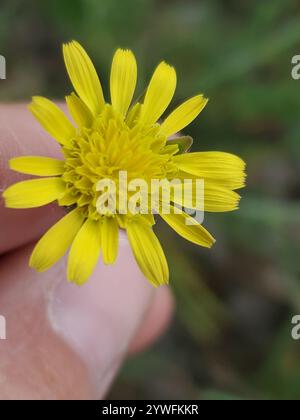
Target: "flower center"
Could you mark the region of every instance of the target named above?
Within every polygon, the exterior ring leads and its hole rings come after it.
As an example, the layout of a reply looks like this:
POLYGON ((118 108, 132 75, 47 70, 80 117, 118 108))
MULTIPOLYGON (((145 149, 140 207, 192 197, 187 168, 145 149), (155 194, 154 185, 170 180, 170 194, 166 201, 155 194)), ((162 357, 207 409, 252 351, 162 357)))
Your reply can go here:
MULTIPOLYGON (((97 220, 102 216, 97 209, 97 203, 100 193, 97 189, 98 182, 107 178, 115 183, 117 191, 119 191, 119 172, 126 173, 127 182, 134 180, 142 180, 150 185, 152 179, 171 179, 175 177, 178 171, 173 162, 173 155, 178 151, 177 146, 167 144, 166 136, 160 134, 160 128, 158 124, 151 126, 141 125, 134 116, 124 121, 120 115, 116 113, 111 105, 106 105, 100 115, 95 119, 91 128, 84 128, 72 141, 70 146, 64 146, 63 150, 65 157, 65 171, 62 177, 67 186, 67 193, 60 201, 61 205, 71 206, 76 205, 81 208, 87 217, 97 220)), ((128 195, 127 191, 121 192, 128 195)))

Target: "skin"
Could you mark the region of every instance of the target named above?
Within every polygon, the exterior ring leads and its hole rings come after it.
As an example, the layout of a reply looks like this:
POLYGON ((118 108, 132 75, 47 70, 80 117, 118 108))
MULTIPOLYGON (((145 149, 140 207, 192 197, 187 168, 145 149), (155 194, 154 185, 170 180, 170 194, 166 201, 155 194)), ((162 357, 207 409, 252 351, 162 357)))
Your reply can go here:
MULTIPOLYGON (((169 323, 173 309, 173 301, 168 288, 153 289, 137 269, 126 238, 121 236, 120 255, 115 267, 109 268, 100 263, 89 283, 81 288, 67 284, 65 277, 66 258, 47 273, 39 274, 28 267, 28 259, 35 243, 45 231, 65 214, 63 210, 54 204, 42 208, 30 210, 14 210, 5 208, 0 197, 0 314, 6 316, 7 328, 7 340, 0 340, 0 399, 103 399, 125 358, 147 348, 164 332, 169 323)), ((41 155, 60 158, 60 149, 56 142, 47 135, 29 113, 24 105, 0 105, 0 192, 17 181, 30 178, 9 170, 7 162, 9 158, 22 155, 41 155)))

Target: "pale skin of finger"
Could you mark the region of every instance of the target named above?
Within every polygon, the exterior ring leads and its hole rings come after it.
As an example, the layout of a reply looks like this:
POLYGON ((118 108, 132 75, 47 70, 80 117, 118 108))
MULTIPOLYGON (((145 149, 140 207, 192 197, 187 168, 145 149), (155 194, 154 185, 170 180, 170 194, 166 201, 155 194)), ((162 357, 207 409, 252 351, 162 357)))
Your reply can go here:
MULTIPOLYGON (((127 243, 113 272, 106 272, 106 267, 100 266, 87 297, 97 292, 97 307, 105 322, 109 319, 111 324, 101 326, 101 317, 99 320, 96 332, 90 344, 95 342, 102 354, 96 356, 100 363, 95 369, 100 372, 97 381, 91 379, 91 366, 58 334, 49 321, 49 298, 56 282, 65 282, 64 274, 65 264, 61 263, 47 273, 41 275, 28 268, 27 262, 31 247, 27 247, 2 258, 0 265, 0 308, 7 321, 7 341, 0 341, 0 374, 1 382, 0 399, 93 399, 104 398, 113 378, 126 355, 131 342, 145 321, 149 336, 144 328, 142 339, 137 338, 133 349, 137 350, 149 343, 163 331, 159 320, 161 312, 164 324, 169 317, 164 308, 162 312, 155 298, 156 292, 138 272, 131 261, 131 274, 125 283, 120 275, 128 261, 127 243), (150 308, 153 301, 156 314, 156 332, 152 325, 149 330, 149 317, 153 319, 153 313, 150 308), (111 340, 114 354, 108 359, 105 353, 112 355, 111 349, 104 349, 111 340), (128 296, 127 301, 124 305, 124 296, 128 296)), ((73 309, 86 315, 85 306, 93 312, 93 303, 83 302, 82 307, 73 309)), ((159 298, 163 306, 166 299, 159 298)), ((86 294, 84 290, 79 292, 86 294)))
POLYGON ((88 397, 91 391, 88 383, 86 369, 81 361, 55 333, 50 329, 45 310, 44 293, 41 282, 36 278, 36 285, 32 278, 32 274, 26 264, 29 250, 24 249, 1 259, 0 271, 1 283, 0 303, 1 313, 6 317, 7 339, 0 342, 0 351, 1 399, 58 399, 70 397, 75 399, 88 397), (77 388, 72 387, 73 382, 78 384, 77 388), (59 372, 64 372, 63 379, 59 372))
POLYGON ((21 246, 33 240, 38 238, 41 234, 64 214, 64 210, 53 204, 41 208, 20 210, 6 209, 3 202, 2 193, 8 186, 16 182, 34 177, 19 174, 9 169, 8 160, 14 157, 28 155, 46 156, 61 159, 62 157, 60 147, 43 129, 30 113, 24 103, 17 105, 0 105, 0 202, 0 254, 4 253, 21 246))
POLYGON ((146 349, 162 335, 167 329, 172 319, 175 305, 174 299, 168 287, 160 287, 156 292, 152 303, 146 316, 129 348, 129 355, 133 355, 146 349))

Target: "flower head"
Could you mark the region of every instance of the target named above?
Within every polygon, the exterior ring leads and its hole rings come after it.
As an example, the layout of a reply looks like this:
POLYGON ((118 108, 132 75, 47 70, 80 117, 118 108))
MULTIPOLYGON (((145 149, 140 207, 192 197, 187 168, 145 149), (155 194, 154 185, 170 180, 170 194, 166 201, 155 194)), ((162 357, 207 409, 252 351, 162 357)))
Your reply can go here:
POLYGON ((29 208, 42 206, 55 201, 68 210, 66 215, 45 234, 35 247, 30 260, 30 266, 42 272, 50 268, 70 249, 68 264, 68 279, 82 285, 93 272, 101 252, 105 264, 113 264, 117 258, 119 229, 125 229, 134 254, 138 264, 149 281, 155 286, 168 283, 169 271, 163 250, 152 228, 155 223, 154 215, 158 213, 176 232, 191 242, 206 247, 211 247, 215 240, 205 228, 187 213, 177 208, 180 203, 176 191, 183 192, 181 181, 189 179, 188 188, 183 193, 189 196, 190 209, 217 212, 236 210, 240 196, 234 191, 244 186, 245 176, 245 164, 239 157, 228 153, 218 152, 186 153, 191 145, 190 138, 173 136, 192 122, 204 108, 208 101, 203 95, 198 95, 186 101, 160 123, 160 119, 168 107, 175 93, 177 79, 175 69, 164 62, 160 63, 154 72, 142 101, 132 104, 137 80, 137 64, 132 51, 118 49, 112 63, 110 82, 110 102, 105 101, 100 81, 91 60, 79 43, 74 41, 63 46, 65 64, 75 92, 65 98, 74 125, 57 105, 45 98, 34 97, 30 107, 32 113, 44 128, 62 147, 63 160, 33 156, 13 158, 10 162, 11 169, 41 178, 21 182, 11 186, 4 193, 6 206, 12 208, 29 208), (153 181, 170 181, 179 179, 167 201, 160 192, 153 201, 153 181), (204 199, 200 204, 195 198, 195 187, 199 178, 205 181, 204 199), (143 182, 145 199, 133 188, 137 179, 143 182), (163 204, 167 204, 168 211, 163 211, 163 204), (126 189, 124 182, 122 174, 126 176, 126 189))

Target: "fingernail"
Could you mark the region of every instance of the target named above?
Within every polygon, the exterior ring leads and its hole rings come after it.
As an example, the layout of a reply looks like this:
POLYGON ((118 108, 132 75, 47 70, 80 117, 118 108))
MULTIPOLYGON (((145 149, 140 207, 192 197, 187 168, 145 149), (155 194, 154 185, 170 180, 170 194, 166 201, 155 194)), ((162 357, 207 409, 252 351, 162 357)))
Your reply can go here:
MULTIPOLYGON (((118 259, 114 266, 106 266, 100 261, 93 275, 84 286, 79 287, 64 280, 57 283, 50 291, 48 297, 48 312, 51 325, 54 330, 79 356, 88 368, 96 392, 100 395, 112 379, 120 363, 126 354, 130 342, 138 328, 149 306, 154 295, 154 290, 141 273, 133 257, 125 235, 121 233, 118 259)), ((58 266, 52 270, 66 270, 66 267, 58 266)), ((65 279, 65 275, 56 273, 56 277, 65 279)))

